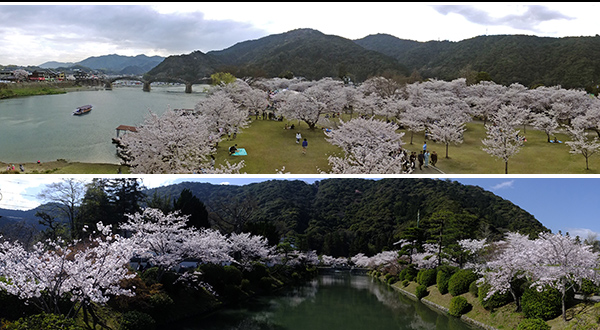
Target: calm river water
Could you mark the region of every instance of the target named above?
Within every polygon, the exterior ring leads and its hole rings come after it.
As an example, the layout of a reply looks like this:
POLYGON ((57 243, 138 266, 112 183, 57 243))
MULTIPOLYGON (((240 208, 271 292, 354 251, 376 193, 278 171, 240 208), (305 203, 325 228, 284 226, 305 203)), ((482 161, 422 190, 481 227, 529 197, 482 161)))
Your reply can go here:
POLYGON ((183 324, 173 325, 172 329, 185 330, 231 330, 235 329, 256 330, 377 330, 405 329, 420 330, 430 329, 451 330, 473 330, 468 325, 456 319, 432 310, 419 302, 412 301, 384 284, 375 281, 370 277, 340 273, 333 275, 322 275, 307 285, 285 291, 276 296, 255 299, 242 307, 221 311, 207 318, 187 321, 183 324))
POLYGON ((0 100, 0 161, 18 163, 22 162, 51 161, 58 159, 65 159, 71 161, 107 163, 119 163, 111 139, 116 136, 116 128, 120 125, 136 126, 143 122, 149 110, 160 115, 169 108, 193 108, 198 101, 204 97, 202 90, 206 85, 193 85, 193 93, 188 94, 184 93, 184 86, 176 86, 152 87, 151 92, 143 92, 141 87, 123 87, 115 88, 111 91, 103 90, 79 91, 56 95, 33 96, 0 100), (87 104, 93 105, 93 110, 87 114, 76 117, 71 114, 75 108, 87 104))

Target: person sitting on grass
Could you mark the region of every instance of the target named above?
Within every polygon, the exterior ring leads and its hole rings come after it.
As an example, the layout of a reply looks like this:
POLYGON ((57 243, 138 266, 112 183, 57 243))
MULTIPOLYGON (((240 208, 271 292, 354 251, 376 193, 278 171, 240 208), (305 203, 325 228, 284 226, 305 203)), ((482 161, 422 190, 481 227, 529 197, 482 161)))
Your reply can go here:
POLYGON ((237 144, 234 144, 236 145, 230 147, 229 150, 229 155, 233 155, 236 151, 237 153, 237 144))

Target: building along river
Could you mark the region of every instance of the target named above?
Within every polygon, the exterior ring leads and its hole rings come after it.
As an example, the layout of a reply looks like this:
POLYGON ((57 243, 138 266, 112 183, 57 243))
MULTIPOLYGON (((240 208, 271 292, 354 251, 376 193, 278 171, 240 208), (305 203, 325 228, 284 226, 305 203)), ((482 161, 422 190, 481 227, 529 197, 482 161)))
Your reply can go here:
POLYGON ((433 329, 448 330, 465 330, 473 328, 460 320, 431 309, 420 302, 411 300, 402 294, 366 275, 351 275, 345 271, 341 273, 322 275, 306 285, 285 290, 274 296, 255 298, 239 307, 222 310, 206 318, 188 320, 182 323, 172 325, 172 329, 185 330, 231 330, 235 329, 260 330, 384 330, 398 329, 427 330, 433 329))
POLYGON ((136 126, 142 124, 150 109, 153 113, 162 114, 168 109, 192 108, 206 95, 202 91, 208 85, 195 85, 192 93, 186 94, 184 85, 178 86, 153 86, 151 92, 143 92, 141 86, 133 87, 119 87, 112 90, 90 90, 70 92, 64 94, 21 97, 0 100, 0 161, 18 163, 63 159, 74 162, 103 163, 119 164, 112 138, 116 135, 116 128, 120 125, 136 126), (94 107, 91 112, 78 116, 71 115, 75 108, 90 104, 94 107))

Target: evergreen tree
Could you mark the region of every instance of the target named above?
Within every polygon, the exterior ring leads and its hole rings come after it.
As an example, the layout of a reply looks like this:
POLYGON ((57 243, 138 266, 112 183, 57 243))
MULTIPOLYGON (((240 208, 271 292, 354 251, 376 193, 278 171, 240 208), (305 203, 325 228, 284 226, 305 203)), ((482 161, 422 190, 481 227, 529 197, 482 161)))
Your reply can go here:
POLYGON ((185 189, 181 191, 180 197, 174 201, 173 209, 181 212, 181 215, 187 215, 188 217, 187 225, 191 227, 195 227, 196 229, 209 228, 210 224, 208 217, 208 212, 204 204, 196 197, 193 194, 189 189, 185 188, 185 189))

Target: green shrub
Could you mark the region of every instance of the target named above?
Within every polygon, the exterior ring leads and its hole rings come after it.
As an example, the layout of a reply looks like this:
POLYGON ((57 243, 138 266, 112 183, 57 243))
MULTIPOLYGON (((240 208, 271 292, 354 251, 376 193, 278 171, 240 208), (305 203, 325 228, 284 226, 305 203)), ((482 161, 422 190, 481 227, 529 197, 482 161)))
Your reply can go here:
POLYGON ((479 290, 478 286, 477 281, 473 281, 469 286, 469 291, 476 299, 478 296, 478 290, 479 290))
POLYGON ((402 283, 403 287, 407 287, 409 285, 409 281, 407 280, 403 280, 402 283))
POLYGON ((529 288, 525 290, 521 299, 521 304, 522 310, 526 318, 536 318, 544 320, 552 319, 562 314, 562 310, 561 293, 556 289, 547 287, 542 292, 538 292, 535 288, 529 288))
POLYGON ((583 294, 586 295, 592 295, 600 293, 600 286, 596 285, 591 281, 587 279, 582 279, 582 284, 579 291, 583 294))
POLYGON ((417 283, 427 286, 427 287, 436 284, 436 280, 437 270, 435 269, 423 269, 418 271, 417 278, 417 283))
POLYGON ((459 270, 451 276, 448 282, 448 292, 453 296, 457 296, 465 293, 469 291, 469 287, 471 283, 477 279, 477 275, 471 270, 462 269, 459 270))
POLYGON ((492 310, 495 308, 503 306, 507 304, 513 300, 512 295, 508 291, 502 294, 498 293, 499 292, 494 293, 491 297, 484 301, 488 293, 491 286, 488 284, 483 284, 478 287, 478 298, 481 305, 487 310, 492 310))
POLYGON ((224 279, 225 283, 235 285, 241 285, 242 280, 243 276, 241 271, 236 267, 232 266, 225 266, 223 267, 224 273, 224 279))
POLYGON ((457 269, 454 267, 444 265, 439 267, 438 268, 438 269, 436 277, 436 282, 438 289, 441 294, 445 294, 448 293, 448 283, 451 276, 455 273, 457 269))
POLYGON ((417 299, 421 300, 420 299, 428 295, 429 293, 426 286, 422 285, 418 285, 416 289, 415 294, 417 298, 417 299))
POLYGON ((460 296, 456 296, 451 299, 448 313, 453 316, 458 317, 468 312, 472 309, 472 306, 464 297, 460 296))
POLYGON ((121 323, 120 330, 154 330, 156 327, 156 322, 149 314, 137 311, 129 311, 122 314, 122 318, 121 323))
POLYGON ((399 280, 403 281, 404 280, 413 281, 417 275, 418 274, 418 270, 416 269, 414 265, 410 264, 412 265, 410 265, 402 270, 399 275, 399 280))
POLYGON ((524 320, 517 326, 517 330, 550 330, 551 328, 544 320, 536 318, 534 319, 529 318, 524 320))
POLYGON ((397 282, 398 281, 398 277, 397 276, 393 276, 391 277, 387 280, 387 284, 390 285, 391 285, 397 282))
POLYGON ((63 315, 49 314, 43 313, 21 318, 13 323, 9 323, 6 327, 7 330, 43 330, 52 329, 75 330, 83 330, 84 328, 76 325, 74 319, 68 319, 63 315))

